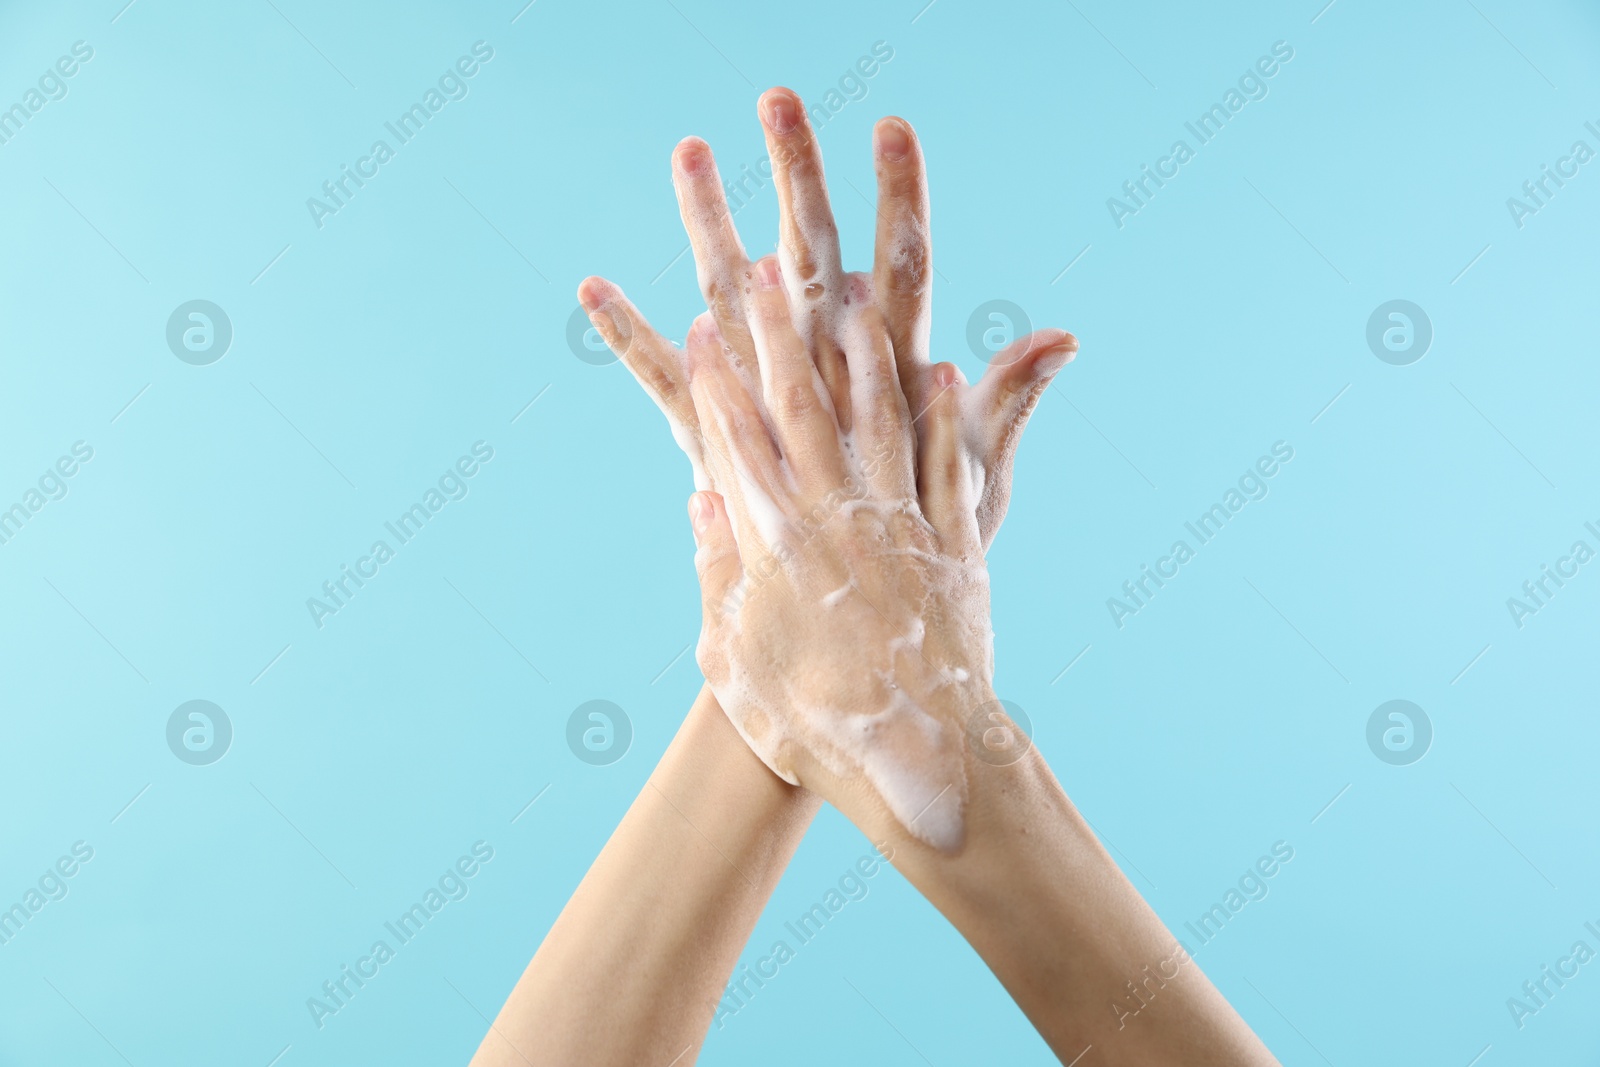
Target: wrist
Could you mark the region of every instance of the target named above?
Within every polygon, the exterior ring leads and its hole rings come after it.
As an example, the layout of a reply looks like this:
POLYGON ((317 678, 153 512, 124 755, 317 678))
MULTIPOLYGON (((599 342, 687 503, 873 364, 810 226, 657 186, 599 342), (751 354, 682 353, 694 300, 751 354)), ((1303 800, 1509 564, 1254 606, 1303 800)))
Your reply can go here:
POLYGON ((776 878, 821 804, 819 796, 781 780, 749 749, 708 687, 702 688, 650 783, 697 835, 703 835, 742 869, 768 870, 776 878))
POLYGON ((946 678, 919 694, 914 683, 903 686, 910 707, 905 713, 876 717, 864 731, 869 763, 845 770, 811 759, 802 780, 836 807, 874 841, 901 841, 907 847, 952 854, 966 849, 973 815, 981 816, 980 822, 1003 817, 1003 809, 1022 800, 1017 786, 1042 795, 1061 792, 1038 757, 1028 736, 1011 720, 986 679, 968 677, 955 682, 946 678))

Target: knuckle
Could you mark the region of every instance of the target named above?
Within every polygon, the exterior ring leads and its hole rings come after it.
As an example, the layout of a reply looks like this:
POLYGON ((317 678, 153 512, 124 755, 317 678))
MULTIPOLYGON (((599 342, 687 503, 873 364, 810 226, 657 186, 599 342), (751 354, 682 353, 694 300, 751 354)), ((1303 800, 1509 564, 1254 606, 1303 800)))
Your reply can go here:
POLYGON ((806 238, 808 233, 802 229, 795 233, 790 249, 796 277, 801 281, 810 282, 818 272, 818 261, 811 244, 806 238))
POLYGON ((676 376, 657 363, 652 363, 647 366, 646 373, 650 387, 660 397, 664 400, 674 400, 680 397, 682 387, 676 376))
POLYGON ((818 406, 818 400, 810 383, 801 381, 787 381, 776 386, 773 407, 775 415, 786 423, 808 418, 818 406))
POLYGON ((897 297, 919 296, 926 288, 929 269, 929 258, 927 246, 919 240, 902 242, 895 250, 894 267, 889 273, 888 286, 891 294, 897 297))
MULTIPOLYGON (((898 439, 902 433, 899 409, 886 403, 879 402, 861 408, 856 416, 867 439, 876 441, 891 442, 898 439)), ((874 469, 884 463, 884 457, 872 456, 867 459, 868 465, 874 469)), ((893 449, 891 444, 889 451, 892 455, 893 449)))
POLYGON ((709 310, 718 323, 730 321, 729 311, 740 300, 740 288, 723 277, 713 275, 706 278, 703 287, 703 295, 709 310))

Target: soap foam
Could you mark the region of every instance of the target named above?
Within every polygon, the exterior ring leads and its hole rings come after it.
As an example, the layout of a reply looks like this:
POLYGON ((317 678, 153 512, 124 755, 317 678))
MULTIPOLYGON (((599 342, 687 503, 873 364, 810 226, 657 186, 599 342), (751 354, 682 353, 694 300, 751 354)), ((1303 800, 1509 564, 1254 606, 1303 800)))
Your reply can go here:
MULTIPOLYGON (((797 785, 796 751, 807 753, 839 779, 864 781, 908 833, 937 849, 954 850, 963 844, 966 792, 964 723, 959 722, 961 696, 974 676, 992 678, 992 634, 987 625, 988 574, 980 561, 953 560, 912 538, 908 541, 894 534, 905 523, 925 523, 915 499, 880 499, 868 495, 853 440, 842 434, 846 467, 858 492, 825 502, 816 525, 797 526, 751 477, 738 454, 733 458, 751 525, 768 546, 803 547, 827 524, 873 531, 863 547, 871 559, 917 559, 925 583, 921 603, 885 603, 893 622, 869 599, 851 606, 851 597, 866 597, 848 559, 824 556, 817 569, 793 568, 779 596, 798 595, 822 609, 823 617, 788 621, 785 633, 746 633, 745 655, 720 656, 708 676, 721 703, 752 750, 784 780, 797 785), (852 617, 883 632, 877 620, 889 623, 889 635, 856 646, 850 660, 819 677, 804 678, 806 627, 818 627, 823 641, 837 638, 827 628, 852 625, 852 617), (944 663, 951 649, 978 662, 944 663), (939 624, 937 651, 930 647, 929 620, 939 624), (760 662, 762 639, 775 662, 760 662)), ((734 610, 745 607, 773 570, 750 571, 759 558, 744 550, 746 578, 734 610)), ((779 461, 780 494, 794 491, 787 463, 779 461)), ((728 416, 718 411, 719 427, 728 435, 728 416)), ((714 625, 739 625, 739 620, 719 619, 714 625)))
MULTIPOLYGON (((890 813, 913 837, 946 852, 962 846, 967 792, 964 725, 949 719, 949 692, 962 693, 970 678, 992 678, 993 635, 987 624, 987 575, 981 564, 953 560, 890 536, 897 523, 923 520, 916 500, 884 500, 865 495, 867 462, 852 431, 840 434, 840 447, 857 493, 831 506, 822 523, 853 525, 875 515, 881 528, 868 549, 873 557, 915 557, 928 564, 924 604, 907 605, 897 634, 875 649, 857 647, 858 659, 824 680, 797 677, 792 661, 761 662, 759 646, 746 646, 751 662, 718 647, 704 660, 712 687, 740 736, 774 773, 791 784, 800 784, 793 760, 796 750, 811 754, 836 778, 866 781, 890 813), (941 646, 951 642, 980 661, 963 664, 929 663, 928 612, 938 616, 941 646), (943 719, 929 709, 937 704, 948 711, 943 719)), ((761 555, 784 556, 797 535, 801 547, 818 531, 800 528, 771 494, 793 494, 795 485, 787 462, 779 458, 780 486, 763 487, 735 448, 731 459, 738 492, 765 553, 740 545, 745 572, 726 601, 724 616, 706 620, 704 643, 732 644, 741 622, 739 613, 773 573, 761 555)), ((777 254, 792 304, 793 326, 810 352, 816 350, 819 333, 828 336, 845 354, 865 358, 870 341, 853 307, 872 301, 870 276, 818 272, 803 278, 791 249, 781 244, 777 254)), ((804 591, 833 619, 861 592, 847 564, 821 588, 804 591)), ((729 300, 749 291, 749 267, 742 277, 718 263, 708 271, 696 263, 701 290, 729 300)), ((669 415, 676 441, 690 458, 698 489, 709 485, 700 443, 669 415)), ((755 378, 771 364, 765 351, 754 369, 724 344, 724 351, 753 398, 765 395, 755 378)), ((916 257, 925 268, 924 235, 898 226, 892 243, 896 259, 916 257)), ((727 224, 726 209, 691 209, 696 223, 712 233, 727 224)), ((782 639, 804 640, 804 634, 748 635, 744 638, 777 640, 775 655, 794 656, 782 639)), ((928 326, 926 313, 919 315, 912 334, 925 346, 928 326)), ((794 573, 787 580, 802 587, 820 576, 794 573)), ((830 412, 833 400, 817 375, 818 394, 830 412)), ((724 439, 734 441, 725 413, 718 413, 724 439)))
MULTIPOLYGON (((763 546, 741 546, 774 555, 781 551, 790 523, 779 506, 750 470, 742 452, 733 447, 727 459, 733 464, 733 472, 740 482, 738 490, 744 504, 744 510, 764 542, 763 546)), ((731 445, 737 439, 724 411, 719 407, 713 414, 723 439, 731 445)), ((779 475, 785 482, 784 488, 793 487, 787 464, 779 458, 779 475)), ((755 562, 748 555, 745 559, 747 564, 755 562)))
MULTIPOLYGON (((891 703, 884 711, 868 716, 828 716, 829 739, 847 767, 853 765, 867 778, 896 819, 914 836, 945 852, 960 847, 964 832, 962 814, 966 792, 965 772, 959 756, 951 761, 947 751, 962 740, 950 729, 896 688, 891 692, 891 703)), ((845 776, 841 768, 831 767, 835 774, 845 776)))

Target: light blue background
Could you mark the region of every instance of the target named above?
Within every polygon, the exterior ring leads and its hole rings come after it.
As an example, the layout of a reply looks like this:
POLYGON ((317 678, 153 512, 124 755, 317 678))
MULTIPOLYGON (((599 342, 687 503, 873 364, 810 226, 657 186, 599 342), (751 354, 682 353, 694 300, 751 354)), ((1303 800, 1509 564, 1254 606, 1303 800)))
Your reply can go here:
MULTIPOLYGON (((1600 964, 1591 964, 1519 1032, 1504 1003, 1600 919, 1594 700, 1600 565, 1591 564, 1519 631, 1504 603, 1600 518, 1594 329, 1600 162, 1591 163, 1519 230, 1504 203, 1600 120, 1600 12, 1576 1, 1181 5, 814 2, 794 8, 682 1, 364 6, 109 0, 0 8, 0 107, 82 39, 95 56, 0 152, 0 508, 81 438, 95 456, 0 552, 1 903, 9 904, 78 839, 96 855, 0 954, 0 1064, 461 1063, 670 738, 701 681, 686 647, 699 628, 684 502, 691 482, 661 419, 621 367, 582 363, 565 341, 578 279, 604 272, 680 338, 699 303, 668 179, 668 151, 686 133, 708 138, 728 173, 761 157, 757 89, 787 83, 813 103, 880 40, 895 56, 821 131, 847 262, 871 262, 870 123, 894 112, 918 125, 931 167, 938 269, 933 346, 976 378, 984 364, 964 344, 969 313, 999 297, 1081 337, 1082 355, 1041 403, 1019 457, 1015 502, 991 555, 1001 694, 1030 712, 1042 750, 1141 891, 1179 933, 1280 839, 1296 856, 1198 958, 1285 1064, 1592 1064, 1600 1037, 1600 964), (480 838, 496 858, 320 1032, 304 1002, 480 838), (496 51, 469 87, 320 231, 304 204, 479 39, 496 51), (1121 631, 1104 604, 1279 439, 1295 459, 1121 631), (479 439, 495 459, 321 631, 306 602, 479 439), (1294 60, 1122 230, 1104 204, 1280 39, 1294 60), (620 763, 586 766, 564 744, 566 716, 593 697, 625 707, 636 736, 620 763), (168 714, 195 697, 226 708, 236 736, 220 763, 189 767, 165 747, 168 714), (190 367, 165 346, 167 315, 196 297, 225 307, 236 337, 220 363, 190 367), (1365 345, 1367 315, 1396 297, 1425 307, 1436 336, 1420 363, 1390 367, 1365 345), (1420 763, 1390 767, 1366 747, 1367 715, 1393 697, 1421 704, 1436 734, 1420 763)), ((893 872, 883 874, 705 1047, 706 1063, 1050 1063, 1046 1048, 961 939, 893 872)), ((868 847, 845 820, 822 814, 752 940, 753 960, 868 847)), ((737 216, 752 252, 774 247, 776 206, 769 186, 737 216)))

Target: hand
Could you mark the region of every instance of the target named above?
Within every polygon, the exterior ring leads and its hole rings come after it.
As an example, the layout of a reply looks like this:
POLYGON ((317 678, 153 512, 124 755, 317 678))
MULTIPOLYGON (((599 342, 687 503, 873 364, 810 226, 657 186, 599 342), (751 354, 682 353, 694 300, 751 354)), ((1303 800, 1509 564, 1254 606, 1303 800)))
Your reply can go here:
MULTIPOLYGON (((780 775, 832 801, 875 840, 899 844, 895 865, 967 937, 1065 1064, 1093 1046, 1107 1063, 1275 1063, 1195 965, 1162 987, 1163 1009, 1130 1033, 1114 1031, 1104 1005, 1116 1001, 1141 962, 1169 956, 1175 941, 1122 875, 1033 747, 1005 766, 967 758, 964 727, 993 704, 987 580, 981 557, 1006 510, 1013 450, 1034 403, 1077 346, 1069 334, 1042 330, 1000 354, 977 387, 968 391, 954 367, 927 363, 930 254, 922 161, 909 125, 887 118, 874 131, 880 196, 876 271, 871 275, 843 275, 816 146, 798 98, 776 89, 761 100, 782 216, 781 261, 748 262, 733 230, 708 148, 693 138, 679 145, 673 171, 708 306, 681 353, 652 330, 616 287, 592 277, 578 291, 596 326, 666 412, 705 489, 690 499, 706 612, 699 657, 718 699, 701 698, 711 724, 734 723, 743 739, 680 777, 735 787, 710 809, 733 809, 757 858, 777 858, 768 878, 731 898, 692 884, 664 894, 682 919, 740 908, 745 933, 814 809, 753 763, 745 745, 780 775)), ((635 820, 637 803, 610 846, 612 875, 584 879, 590 891, 559 939, 553 931, 525 978, 535 1008, 560 1002, 568 956, 600 973, 619 955, 637 961, 632 936, 616 944, 613 901, 638 885, 631 864, 679 872, 678 848, 635 820)), ((637 983, 620 1017, 645 1024, 610 1028, 622 1063, 690 1012, 648 999, 649 982, 637 983)), ((648 967, 624 967, 628 974, 666 974, 690 943, 697 961, 707 954, 683 922, 656 922, 653 893, 647 926, 665 930, 648 967)), ((725 938, 720 962, 669 982, 674 991, 697 989, 734 966, 725 938)), ((684 754, 712 752, 716 730, 683 743, 684 754)), ((558 1033, 552 1049, 590 1041, 585 1027, 558 1033)))
MULTIPOLYGON (((796 331, 806 340, 841 427, 853 425, 838 295, 850 279, 868 279, 892 345, 901 386, 916 423, 920 446, 927 433, 918 416, 937 392, 952 390, 960 412, 959 434, 979 474, 975 509, 981 543, 986 548, 1000 525, 1009 499, 1013 458, 1022 431, 1040 395, 1077 347, 1075 338, 1061 330, 1043 329, 1018 340, 996 356, 979 384, 969 388, 952 365, 947 368, 953 385, 935 387, 928 352, 933 273, 927 185, 922 151, 912 127, 899 117, 880 120, 874 131, 874 155, 879 191, 874 269, 870 275, 846 275, 841 264, 837 234, 824 179, 820 148, 799 97, 780 87, 766 92, 758 104, 780 208, 779 257, 790 306, 800 310, 796 331)), ((675 150, 672 169, 682 218, 691 241, 703 297, 736 361, 747 369, 757 366, 746 310, 753 270, 733 225, 710 148, 697 138, 687 138, 675 150)), ((578 294, 599 332, 667 416, 679 444, 691 458, 698 488, 710 488, 702 459, 702 432, 690 395, 685 354, 654 330, 617 285, 593 276, 580 284, 578 294)))
POLYGON ((757 262, 746 315, 764 386, 760 396, 749 389, 711 315, 698 318, 687 339, 692 395, 711 481, 725 493, 700 492, 690 499, 704 607, 698 660, 715 695, 753 750, 783 779, 812 788, 853 816, 863 803, 886 811, 913 835, 943 850, 959 848, 963 834, 965 721, 991 699, 992 655, 987 576, 976 517, 976 485, 963 440, 951 367, 935 369, 920 458, 913 463, 912 417, 900 386, 890 334, 865 279, 852 279, 832 319, 847 370, 852 429, 846 436, 807 344, 794 324, 776 261, 757 262))

